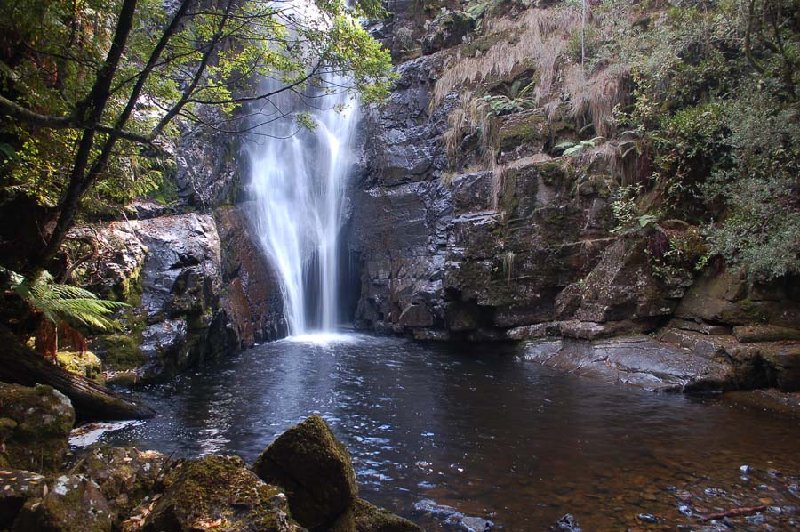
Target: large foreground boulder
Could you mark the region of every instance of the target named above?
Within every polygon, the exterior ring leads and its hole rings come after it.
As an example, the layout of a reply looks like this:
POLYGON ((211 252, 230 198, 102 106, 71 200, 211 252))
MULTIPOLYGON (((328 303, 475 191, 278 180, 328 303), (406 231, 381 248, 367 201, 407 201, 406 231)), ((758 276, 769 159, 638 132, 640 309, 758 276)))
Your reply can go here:
POLYGON ((51 472, 60 468, 68 449, 68 435, 75 421, 75 412, 68 398, 50 386, 40 385, 29 387, 13 384, 0 383, 0 463, 0 467, 42 472, 51 472))
POLYGON ((280 485, 286 489, 293 517, 303 526, 311 529, 330 525, 356 501, 357 489, 355 474, 350 457, 346 449, 335 437, 323 419, 315 415, 288 430, 263 451, 253 466, 255 473, 266 482, 280 485))
POLYGON ((337 532, 414 532, 423 530, 413 523, 358 498, 354 471, 350 457, 346 449, 335 437, 321 416, 314 415, 288 430, 263 451, 253 466, 257 475, 267 482, 277 484, 286 490, 292 515, 302 526, 312 530, 331 530, 337 532))
POLYGON ((153 532, 170 531, 192 531, 209 529, 231 531, 273 532, 293 532, 301 529, 290 519, 286 497, 279 488, 263 482, 246 468, 241 458, 233 456, 208 456, 200 459, 180 462, 165 474, 163 481, 165 490, 162 496, 140 506, 139 511, 122 525, 122 529, 127 531, 140 530, 153 532))

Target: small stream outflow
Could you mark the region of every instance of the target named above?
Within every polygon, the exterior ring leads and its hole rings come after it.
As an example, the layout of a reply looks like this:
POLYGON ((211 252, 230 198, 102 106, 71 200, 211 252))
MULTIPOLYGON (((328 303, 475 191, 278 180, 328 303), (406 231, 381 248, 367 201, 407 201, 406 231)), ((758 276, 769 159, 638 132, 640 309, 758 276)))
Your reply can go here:
MULTIPOLYGON (((353 161, 351 146, 358 115, 357 102, 342 89, 333 94, 316 93, 300 96, 290 91, 279 94, 253 118, 261 123, 254 131, 258 134, 247 146, 251 167, 251 194, 255 202, 253 220, 263 248, 279 277, 290 334, 299 335, 313 330, 332 331, 339 322, 339 235, 344 221, 343 206, 346 183, 353 161), (297 113, 308 111, 317 125, 312 131, 298 126, 297 113)), ((330 74, 324 78, 325 86, 345 86, 347 80, 330 74)), ((280 87, 280 81, 264 80, 264 91, 271 91, 280 87)))

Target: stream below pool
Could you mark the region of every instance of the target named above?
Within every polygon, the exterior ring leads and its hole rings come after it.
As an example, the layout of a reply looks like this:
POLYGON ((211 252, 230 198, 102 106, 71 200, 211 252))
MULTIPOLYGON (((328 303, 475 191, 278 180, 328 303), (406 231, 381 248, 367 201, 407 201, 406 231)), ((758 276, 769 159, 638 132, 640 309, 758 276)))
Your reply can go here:
POLYGON ((560 374, 523 359, 512 348, 494 345, 448 345, 415 343, 404 339, 345 334, 326 337, 300 337, 264 344, 162 385, 152 385, 134 393, 160 412, 155 419, 104 435, 103 443, 137 446, 188 457, 212 453, 237 454, 250 462, 278 435, 313 412, 321 414, 351 452, 363 498, 414 520, 428 529, 480 527, 484 518, 505 530, 543 530, 569 511, 586 531, 653 526, 700 525, 704 514, 736 507, 764 505, 763 511, 747 517, 746 527, 795 527, 800 520, 797 476, 800 472, 800 423, 723 403, 717 398, 648 393, 560 374))

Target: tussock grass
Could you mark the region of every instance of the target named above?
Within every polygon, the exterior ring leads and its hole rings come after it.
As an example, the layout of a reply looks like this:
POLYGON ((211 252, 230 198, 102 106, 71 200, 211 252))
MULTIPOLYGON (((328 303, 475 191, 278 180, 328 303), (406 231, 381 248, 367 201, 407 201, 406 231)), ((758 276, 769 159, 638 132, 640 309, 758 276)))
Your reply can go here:
POLYGON ((463 57, 458 53, 438 79, 434 91, 433 105, 438 105, 446 95, 454 91, 483 81, 490 77, 501 79, 507 78, 522 67, 535 67, 538 74, 536 93, 537 98, 543 98, 552 88, 557 69, 557 61, 564 51, 570 35, 580 23, 580 15, 575 9, 530 9, 517 19, 502 19, 494 21, 488 27, 488 33, 508 33, 510 38, 501 39, 483 54, 475 57, 463 57))
MULTIPOLYGON (((630 71, 623 62, 600 63, 594 67, 585 67, 571 59, 569 51, 570 41, 581 28, 581 10, 573 7, 541 9, 532 8, 515 18, 501 18, 486 21, 484 39, 493 44, 482 52, 466 46, 450 57, 434 88, 431 106, 439 105, 447 96, 457 92, 460 102, 448 118, 448 128, 443 139, 449 160, 456 166, 459 160, 459 149, 466 135, 479 133, 484 168, 493 172, 491 207, 497 210, 508 185, 507 175, 515 163, 500 165, 496 161, 495 130, 497 121, 484 101, 481 86, 513 81, 523 73, 532 70, 535 86, 528 96, 552 123, 565 119, 572 120, 583 126, 593 126, 596 135, 609 139, 615 135, 614 109, 626 106, 630 97, 630 71)), ((613 141, 604 143, 583 153, 574 163, 581 165, 601 164, 622 184, 636 182, 641 171, 642 151, 613 141)), ((603 34, 605 25, 616 23, 601 16, 591 22, 603 34)))
POLYGON ((573 64, 564 70, 563 92, 568 96, 571 117, 593 124, 597 135, 607 137, 611 136, 614 130, 614 122, 613 117, 615 106, 626 104, 630 93, 626 86, 630 75, 627 66, 619 64, 613 65, 602 69, 593 75, 588 76, 584 68, 577 64, 573 64))

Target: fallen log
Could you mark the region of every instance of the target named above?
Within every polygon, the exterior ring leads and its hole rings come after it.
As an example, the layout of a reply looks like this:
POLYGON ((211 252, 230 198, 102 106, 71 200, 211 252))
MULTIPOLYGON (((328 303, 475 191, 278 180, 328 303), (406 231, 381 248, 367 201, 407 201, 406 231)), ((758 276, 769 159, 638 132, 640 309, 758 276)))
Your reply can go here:
POLYGON ((38 383, 48 385, 61 392, 70 399, 80 421, 106 421, 128 419, 143 419, 153 417, 156 412, 147 406, 129 400, 103 386, 81 376, 70 373, 44 359, 19 341, 7 328, 0 326, 0 381, 32 386, 38 383))
POLYGON ((705 521, 717 520, 729 517, 748 516, 756 513, 765 511, 767 507, 764 504, 759 506, 734 508, 729 510, 712 513, 701 516, 701 519, 705 521))

